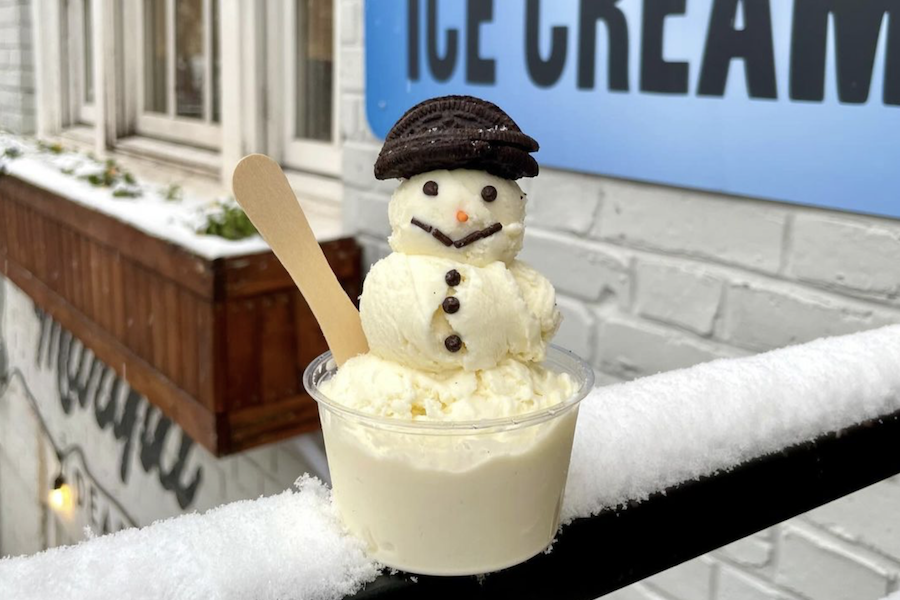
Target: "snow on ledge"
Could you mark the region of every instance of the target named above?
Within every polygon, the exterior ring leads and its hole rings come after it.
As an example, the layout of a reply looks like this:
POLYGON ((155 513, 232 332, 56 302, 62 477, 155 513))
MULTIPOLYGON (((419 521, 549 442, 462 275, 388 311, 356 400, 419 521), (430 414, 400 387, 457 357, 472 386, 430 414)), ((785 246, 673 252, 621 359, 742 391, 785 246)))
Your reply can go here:
POLYGON ((820 340, 744 358, 724 359, 599 389, 584 401, 579 418, 563 511, 563 521, 590 516, 633 500, 643 500, 655 492, 729 468, 794 445, 900 409, 900 324, 871 331, 820 340))
MULTIPOLYGON (((196 233, 215 199, 185 198, 180 202, 166 202, 150 184, 144 183, 136 185, 144 194, 139 198, 115 198, 111 189, 95 187, 74 175, 61 172, 61 166, 72 168, 96 167, 95 162, 81 155, 68 153, 57 156, 41 153, 15 138, 0 135, 0 142, 14 143, 25 152, 21 157, 3 162, 7 173, 31 184, 126 223, 154 237, 169 241, 209 260, 259 253, 269 251, 269 245, 258 235, 240 240, 229 240, 216 236, 196 233)), ((335 240, 343 235, 340 220, 306 211, 311 227, 320 241, 335 240)))
MULTIPOLYGON (((563 513, 568 522, 697 478, 900 409, 900 324, 864 333, 826 339, 746 358, 726 359, 595 390, 581 407, 563 513)), ((61 597, 101 599, 138 598, 158 599, 273 600, 337 599, 377 576, 378 566, 364 555, 361 542, 343 533, 327 490, 316 480, 302 478, 298 489, 268 498, 231 504, 200 515, 188 515, 28 557, 0 560, 0 597, 25 600, 61 597)))
POLYGON ((317 480, 305 477, 299 481, 299 491, 287 491, 272 497, 229 504, 200 515, 193 514, 155 523, 142 529, 131 529, 83 542, 79 545, 48 550, 35 556, 0 560, 0 599, 28 600, 61 598, 108 600, 130 599, 169 600, 268 600, 337 599, 350 594, 377 575, 377 566, 364 555, 363 543, 342 533, 327 489, 317 480))

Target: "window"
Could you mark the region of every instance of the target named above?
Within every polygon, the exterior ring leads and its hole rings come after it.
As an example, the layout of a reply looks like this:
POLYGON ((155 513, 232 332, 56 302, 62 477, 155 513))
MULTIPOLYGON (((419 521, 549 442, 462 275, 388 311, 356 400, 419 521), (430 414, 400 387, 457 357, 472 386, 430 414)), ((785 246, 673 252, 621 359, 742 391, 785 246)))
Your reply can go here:
POLYGON ((142 39, 138 40, 138 67, 142 73, 137 82, 142 88, 137 95, 139 105, 137 110, 136 129, 137 133, 214 149, 220 147, 221 131, 219 126, 220 108, 219 70, 220 64, 218 35, 219 23, 219 0, 144 0, 141 22, 135 29, 142 39))
POLYGON ((97 0, 35 0, 36 76, 40 89, 53 92, 38 94, 38 124, 41 135, 55 135, 77 124, 94 125, 91 129, 78 127, 68 135, 92 143, 98 151, 117 146, 121 151, 181 164, 203 172, 220 172, 227 177, 238 157, 250 152, 265 152, 277 158, 288 170, 297 188, 318 199, 339 199, 340 150, 338 105, 339 17, 336 0, 278 0, 235 2, 224 0, 135 0, 121 3, 97 0))
POLYGON ((284 5, 284 90, 283 162, 288 166, 317 173, 337 175, 340 165, 340 155, 337 140, 335 56, 335 13, 333 0, 287 0, 284 5))
POLYGON ((65 33, 63 37, 66 42, 63 52, 64 67, 61 74, 64 80, 62 85, 63 121, 65 125, 90 124, 94 122, 94 100, 95 96, 94 73, 94 45, 92 0, 65 0, 63 6, 63 18, 61 24, 65 33))

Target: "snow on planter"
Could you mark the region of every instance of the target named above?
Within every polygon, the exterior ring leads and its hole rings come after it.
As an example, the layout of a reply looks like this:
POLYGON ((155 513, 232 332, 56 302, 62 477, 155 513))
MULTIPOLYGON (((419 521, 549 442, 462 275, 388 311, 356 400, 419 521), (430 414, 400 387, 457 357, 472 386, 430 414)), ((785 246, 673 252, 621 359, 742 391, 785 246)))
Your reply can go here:
MULTIPOLYGON (((567 520, 587 516, 697 478, 900 409, 900 325, 823 340, 747 358, 723 360, 597 390, 582 403, 564 509, 567 520)), ((327 491, 316 481, 304 477, 297 492, 232 504, 201 515, 190 515, 87 541, 74 547, 53 549, 32 557, 0 560, 0 598, 88 598, 97 599, 140 598, 241 600, 334 599, 349 593, 377 575, 377 565, 364 555, 362 543, 343 533, 327 491)))
MULTIPOLYGON (((219 198, 214 200, 186 196, 173 201, 168 191, 152 185, 136 181, 127 174, 124 181, 99 182, 93 178, 102 178, 105 163, 85 155, 66 151, 58 144, 32 144, 21 138, 0 134, 0 177, 5 172, 38 187, 122 221, 152 236, 172 242, 203 258, 212 259, 251 254, 269 251, 269 247, 258 234, 232 241, 215 235, 198 234, 198 230, 206 226, 211 215, 213 219, 230 208, 238 208, 232 199, 219 198), (6 157, 3 150, 11 150, 11 155, 6 157)), ((319 241, 341 238, 340 228, 335 220, 321 218, 311 212, 310 221, 319 241)))

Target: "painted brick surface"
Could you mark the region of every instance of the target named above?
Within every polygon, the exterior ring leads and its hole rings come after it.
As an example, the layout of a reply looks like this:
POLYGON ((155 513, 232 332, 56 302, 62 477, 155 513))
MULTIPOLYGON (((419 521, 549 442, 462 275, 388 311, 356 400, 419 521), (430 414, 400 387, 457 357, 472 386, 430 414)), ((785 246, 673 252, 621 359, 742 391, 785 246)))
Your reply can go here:
POLYGON ((631 182, 604 180, 604 200, 599 219, 592 234, 600 239, 682 255, 696 256, 714 261, 733 264, 755 270, 776 273, 781 265, 781 250, 788 210, 776 204, 718 197, 707 193, 687 191, 631 182))
POLYGON ((595 365, 602 370, 627 379, 690 366, 727 355, 736 356, 740 351, 719 347, 711 343, 669 328, 637 319, 614 316, 600 316, 596 340, 595 365))
POLYGON ((593 339, 596 318, 595 314, 580 301, 561 295, 557 295, 557 305, 563 317, 559 331, 554 339, 554 343, 563 347, 590 361, 593 354, 593 339))
POLYGON ((32 38, 30 2, 23 0, 16 0, 0 3, 0 130, 5 130, 15 133, 31 133, 35 130, 34 81, 32 61, 32 38))
POLYGON ((538 228, 553 229, 583 235, 589 232, 597 214, 603 194, 601 182, 595 177, 546 169, 542 169, 539 177, 532 179, 523 179, 518 182, 528 195, 527 200, 528 216, 525 224, 538 228))
POLYGON ((883 219, 867 219, 816 214, 797 215, 793 225, 792 245, 788 259, 789 273, 800 279, 897 301, 900 296, 900 222, 883 219))
POLYGON ((859 557, 822 537, 810 535, 788 526, 784 533, 782 541, 782 553, 777 571, 776 582, 813 600, 879 600, 887 594, 890 577, 882 568, 859 557))
POLYGON ((648 585, 653 589, 663 590, 666 595, 678 600, 706 600, 711 598, 712 583, 717 566, 708 559, 701 557, 687 562, 677 567, 664 571, 645 580, 648 585))
POLYGON ((720 571, 717 588, 717 597, 729 600, 777 600, 779 596, 778 592, 769 585, 746 575, 732 568, 723 566, 720 571))
POLYGON ((900 563, 900 485, 892 480, 884 483, 871 486, 847 497, 835 501, 808 513, 807 518, 812 522, 827 528, 838 536, 872 549, 900 563))
POLYGON ((603 596, 603 600, 667 600, 666 598, 651 590, 646 585, 638 583, 603 596))
POLYGON ((716 555, 747 569, 748 570, 755 571, 771 565, 774 558, 773 530, 766 530, 726 545, 717 551, 716 555))
POLYGON ((722 280, 710 274, 707 270, 675 263, 653 262, 638 260, 636 268, 636 311, 643 317, 686 328, 701 335, 708 335, 712 333, 714 321, 721 302, 723 286, 722 280))
POLYGON ((863 306, 837 298, 807 290, 797 289, 777 284, 736 284, 729 286, 723 319, 725 340, 737 346, 755 350, 763 350, 801 343, 821 337, 846 334, 873 328, 900 321, 900 313, 863 306))
POLYGON ((625 253, 575 238, 530 228, 526 232, 524 246, 520 258, 544 274, 559 291, 590 301, 610 301, 625 307, 630 303, 629 257, 625 253))

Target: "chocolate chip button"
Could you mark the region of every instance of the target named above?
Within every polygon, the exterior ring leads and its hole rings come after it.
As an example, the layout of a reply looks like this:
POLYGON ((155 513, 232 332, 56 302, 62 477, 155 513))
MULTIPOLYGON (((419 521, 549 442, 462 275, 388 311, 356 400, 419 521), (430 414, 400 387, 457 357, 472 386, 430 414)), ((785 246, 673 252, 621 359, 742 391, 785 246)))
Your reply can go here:
POLYGON ((462 347, 462 343, 461 338, 457 335, 450 335, 445 339, 444 343, 447 350, 453 353, 458 352, 462 347))
POLYGON ((455 297, 450 296, 444 299, 442 303, 442 308, 445 313, 451 314, 455 313, 459 310, 460 306, 459 300, 455 297))
POLYGON ((460 284, 461 278, 461 274, 456 270, 454 269, 447 272, 445 276, 445 281, 448 286, 456 286, 460 284))

